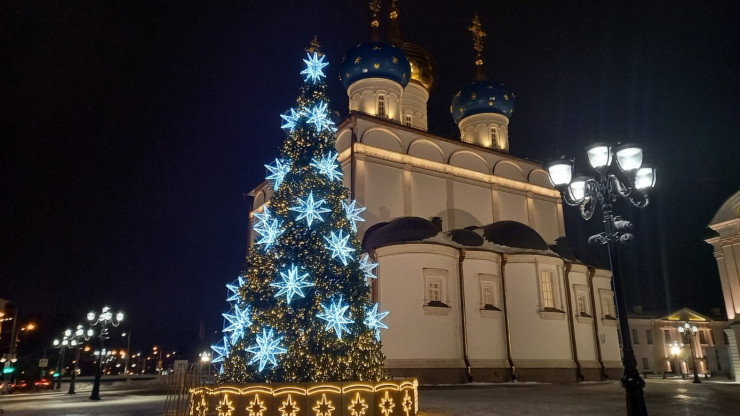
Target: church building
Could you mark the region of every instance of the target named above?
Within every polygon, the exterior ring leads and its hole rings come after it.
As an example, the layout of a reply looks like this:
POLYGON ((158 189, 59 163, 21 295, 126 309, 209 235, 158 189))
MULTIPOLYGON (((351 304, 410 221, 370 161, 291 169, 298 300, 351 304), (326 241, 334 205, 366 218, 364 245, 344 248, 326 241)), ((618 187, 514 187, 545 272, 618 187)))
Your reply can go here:
MULTIPOLYGON (((372 295, 387 312, 389 329, 381 331, 386 366, 392 377, 417 377, 422 384, 439 383, 526 381, 567 382, 621 378, 622 373, 611 272, 568 247, 565 237, 561 195, 551 184, 542 164, 509 154, 509 123, 515 111, 515 94, 500 83, 488 79, 484 63, 484 31, 477 15, 469 28, 473 36, 475 78, 460 75, 460 90, 451 100, 450 113, 460 130, 459 140, 445 138, 428 131, 427 104, 435 79, 434 61, 422 46, 400 39, 399 10, 395 0, 391 2, 387 40, 380 39, 380 2, 372 1, 371 40, 351 48, 340 65, 340 80, 349 97, 349 115, 337 125, 336 146, 344 175, 344 183, 358 203, 366 208, 364 222, 357 230, 364 250, 378 265, 372 295)), ((250 218, 264 209, 272 197, 272 188, 267 181, 250 192, 253 202, 250 218)))

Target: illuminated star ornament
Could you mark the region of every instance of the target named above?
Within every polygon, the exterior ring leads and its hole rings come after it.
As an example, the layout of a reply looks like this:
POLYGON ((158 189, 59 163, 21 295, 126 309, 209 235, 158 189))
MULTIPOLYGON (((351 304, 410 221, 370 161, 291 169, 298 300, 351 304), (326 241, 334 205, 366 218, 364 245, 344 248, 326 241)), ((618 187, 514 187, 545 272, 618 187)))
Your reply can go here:
POLYGON ((276 355, 285 353, 287 350, 279 345, 283 338, 283 337, 274 338, 274 331, 271 329, 263 328, 262 334, 256 337, 257 344, 245 349, 247 351, 254 354, 252 358, 247 364, 251 364, 259 361, 259 372, 262 372, 267 364, 271 363, 273 368, 277 364, 275 358, 276 355))
POLYGON ((317 416, 330 416, 335 409, 332 405, 332 401, 326 399, 326 394, 322 394, 322 399, 316 402, 316 405, 312 408, 317 416))
POLYGON ((268 250, 273 246, 277 239, 284 231, 282 228, 282 223, 278 218, 273 218, 267 206, 265 207, 262 213, 258 213, 254 214, 258 221, 253 228, 261 236, 255 243, 259 245, 264 245, 265 249, 268 250))
POLYGON ((222 332, 231 332, 230 341, 232 345, 239 341, 244 335, 244 330, 253 324, 250 317, 250 310, 249 306, 242 308, 236 303, 230 313, 222 313, 223 316, 230 324, 224 328, 222 332))
POLYGON ((331 210, 323 206, 326 202, 323 198, 315 202, 313 195, 312 190, 305 199, 298 199, 299 205, 289 208, 290 210, 298 212, 299 214, 296 220, 307 219, 305 220, 310 228, 314 219, 323 222, 322 214, 332 211, 331 210))
POLYGON ((286 300, 289 305, 293 296, 297 295, 304 299, 305 295, 302 289, 308 287, 314 286, 314 284, 305 280, 310 276, 306 273, 299 275, 298 268, 293 264, 289 269, 287 273, 283 272, 279 272, 283 281, 271 284, 269 285, 281 289, 275 294, 276 298, 282 295, 286 295, 286 300))
POLYGON ((318 53, 314 51, 313 55, 307 53, 308 60, 304 59, 303 60, 307 67, 299 73, 306 76, 305 82, 311 81, 314 84, 321 81, 321 78, 326 76, 323 72, 323 68, 327 66, 329 62, 324 62, 325 56, 322 55, 319 59, 318 53))
POLYGON ((219 416, 231 416, 235 408, 232 406, 233 402, 228 399, 228 394, 224 394, 223 401, 219 402, 217 409, 219 416))
POLYGON ((273 189, 277 190, 282 183, 286 175, 290 170, 290 160, 276 159, 273 163, 269 165, 263 165, 268 169, 270 173, 265 179, 270 180, 273 182, 273 189))
POLYGON ((349 305, 344 305, 342 296, 340 295, 337 301, 332 301, 329 306, 322 305, 324 312, 316 315, 319 318, 326 321, 325 330, 333 329, 338 338, 341 339, 343 331, 349 333, 348 324, 354 323, 354 320, 345 317, 345 314, 349 308, 349 305))
POLYGON ((339 154, 335 152, 330 152, 329 154, 321 157, 321 159, 312 158, 310 166, 314 167, 322 174, 328 177, 331 181, 337 180, 341 180, 343 174, 341 170, 339 169, 339 165, 336 160, 339 154))
POLYGON ((321 101, 312 108, 308 109, 308 118, 307 122, 316 126, 316 129, 319 133, 326 129, 332 132, 336 131, 333 121, 329 119, 327 109, 328 103, 321 101))
POLYGON ((230 284, 225 284, 230 294, 228 298, 227 297, 227 302, 238 302, 241 298, 238 291, 240 287, 244 285, 244 276, 238 276, 238 279, 230 284))
POLYGON ((286 114, 282 114, 279 116, 283 119, 283 123, 281 126, 282 129, 289 133, 293 133, 298 122, 301 117, 305 115, 303 111, 299 109, 297 112, 294 108, 290 108, 286 114))
POLYGON ((229 354, 229 345, 230 345, 228 336, 224 335, 223 340, 214 345, 211 345, 211 349, 213 350, 216 355, 211 361, 211 363, 223 363, 225 358, 228 358, 229 354))
POLYGON ((390 313, 388 312, 382 312, 378 313, 378 303, 376 303, 370 308, 365 308, 365 314, 366 316, 364 320, 364 324, 375 331, 376 338, 379 342, 380 338, 380 328, 389 329, 389 327, 381 321, 390 313))
POLYGON ((364 222, 365 220, 360 215, 367 209, 364 207, 359 207, 356 200, 351 200, 353 201, 349 204, 342 200, 342 205, 345 211, 347 218, 350 222, 353 232, 357 232, 357 222, 364 222))
POLYGON ((330 238, 323 237, 327 244, 327 249, 331 251, 332 257, 339 259, 346 267, 350 254, 354 253, 354 248, 349 245, 349 239, 352 234, 345 234, 341 229, 337 235, 333 230, 330 234, 330 238))
POLYGON ((264 401, 260 399, 258 394, 255 394, 255 397, 253 401, 249 402, 249 406, 245 409, 249 412, 249 416, 262 416, 267 409, 264 405, 264 401))
POLYGON ((363 271, 366 278, 377 279, 377 276, 372 272, 378 265, 378 263, 372 262, 370 257, 367 253, 360 259, 360 267, 363 271))
POLYGON ((351 416, 364 416, 366 411, 368 407, 365 400, 361 397, 359 393, 357 393, 354 400, 353 399, 348 407, 351 413, 351 416))

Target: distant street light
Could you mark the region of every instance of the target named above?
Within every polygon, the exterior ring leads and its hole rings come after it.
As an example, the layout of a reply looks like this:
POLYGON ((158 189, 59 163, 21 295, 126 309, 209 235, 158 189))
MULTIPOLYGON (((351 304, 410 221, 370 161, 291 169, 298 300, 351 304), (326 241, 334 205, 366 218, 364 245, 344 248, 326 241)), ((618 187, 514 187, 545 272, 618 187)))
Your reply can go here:
POLYGON ((605 231, 587 238, 589 243, 607 245, 619 322, 622 345, 624 373, 622 379, 622 385, 626 390, 627 413, 634 416, 647 414, 643 391, 645 383, 639 374, 630 336, 621 270, 616 250, 616 242, 625 243, 633 239, 631 232, 632 224, 616 215, 613 210, 613 204, 620 197, 635 207, 641 208, 648 205, 647 192, 655 185, 655 169, 643 163, 643 147, 636 144, 619 145, 614 148, 607 143, 595 143, 585 148, 589 163, 596 173, 596 177, 573 175, 574 161, 564 157, 550 162, 547 166, 549 177, 553 185, 559 189, 564 201, 571 206, 579 206, 582 217, 586 220, 591 219, 599 204, 602 208, 605 231), (610 169, 614 156, 619 169, 610 169), (619 178, 627 179, 626 183, 619 178))
POLYGON ((689 347, 691 354, 692 363, 693 371, 693 383, 701 383, 700 379, 699 379, 693 342, 698 329, 696 325, 691 325, 688 321, 678 327, 678 329, 681 334, 689 339, 689 347))
MULTIPOLYGON (((101 352, 104 352, 104 344, 106 339, 109 339, 108 326, 118 327, 124 318, 124 314, 120 312, 115 315, 115 319, 108 306, 102 308, 102 311, 98 314, 91 312, 87 314, 87 319, 91 326, 100 326, 101 328, 98 337, 100 341, 101 352)), ((92 392, 89 400, 100 400, 99 392, 100 386, 100 381, 102 374, 102 363, 103 355, 101 354, 98 358, 97 368, 96 370, 92 392)))

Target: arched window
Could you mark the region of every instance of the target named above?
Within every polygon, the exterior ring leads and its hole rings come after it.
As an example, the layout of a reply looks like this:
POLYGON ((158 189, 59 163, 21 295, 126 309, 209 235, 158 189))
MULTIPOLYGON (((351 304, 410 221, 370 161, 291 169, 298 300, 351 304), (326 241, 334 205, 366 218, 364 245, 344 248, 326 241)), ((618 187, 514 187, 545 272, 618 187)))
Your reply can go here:
POLYGON ((378 97, 377 104, 378 102, 377 109, 377 116, 380 117, 386 117, 385 96, 384 94, 379 94, 378 97))
POLYGON ((499 148, 498 142, 497 139, 497 127, 493 126, 491 127, 490 128, 490 137, 491 143, 493 148, 499 148))

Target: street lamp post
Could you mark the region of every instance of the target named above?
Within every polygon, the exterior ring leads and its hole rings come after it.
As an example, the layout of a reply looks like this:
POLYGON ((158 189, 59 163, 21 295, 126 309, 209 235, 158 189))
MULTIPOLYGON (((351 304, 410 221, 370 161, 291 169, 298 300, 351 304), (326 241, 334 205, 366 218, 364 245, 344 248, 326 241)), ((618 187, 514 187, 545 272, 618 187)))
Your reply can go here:
POLYGON ((643 155, 642 146, 634 144, 619 145, 615 148, 605 143, 595 143, 586 148, 589 163, 596 173, 595 177, 573 175, 574 161, 565 157, 549 162, 547 167, 550 180, 560 191, 565 202, 571 206, 579 206, 582 217, 587 221, 592 217, 598 205, 602 208, 605 231, 588 238, 589 243, 607 245, 620 330, 623 352, 624 373, 622 379, 622 385, 625 389, 628 415, 648 415, 643 395, 644 382, 639 373, 631 341, 625 301, 624 285, 616 249, 616 243, 625 243, 632 240, 631 223, 614 214, 613 204, 620 197, 628 201, 635 207, 642 208, 648 205, 647 191, 655 185, 655 169, 642 163, 643 155), (615 155, 617 160, 618 172, 610 172, 611 161, 615 155), (628 179, 624 181, 616 175, 628 179))
POLYGON ((115 315, 114 317, 108 306, 102 308, 100 313, 91 312, 87 314, 87 319, 91 326, 95 326, 99 325, 101 328, 98 337, 100 341, 101 353, 99 356, 90 400, 100 400, 99 392, 100 386, 100 381, 102 374, 102 361, 103 357, 105 340, 109 338, 108 329, 108 324, 116 328, 124 318, 124 314, 120 312, 115 315))
POLYGON ((74 344, 71 344, 76 348, 76 352, 74 364, 70 380, 70 384, 68 394, 76 394, 75 387, 76 377, 79 370, 79 365, 81 350, 82 339, 86 341, 90 339, 93 335, 93 330, 88 328, 85 332, 83 325, 77 325, 73 338, 74 344))
POLYGON ((691 325, 688 321, 678 327, 678 329, 681 334, 689 339, 689 348, 691 353, 693 372, 693 383, 701 383, 698 374, 696 359, 694 351, 694 342, 695 336, 698 331, 697 325, 691 325))

